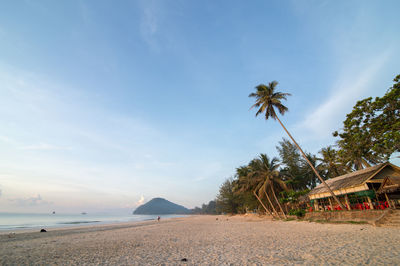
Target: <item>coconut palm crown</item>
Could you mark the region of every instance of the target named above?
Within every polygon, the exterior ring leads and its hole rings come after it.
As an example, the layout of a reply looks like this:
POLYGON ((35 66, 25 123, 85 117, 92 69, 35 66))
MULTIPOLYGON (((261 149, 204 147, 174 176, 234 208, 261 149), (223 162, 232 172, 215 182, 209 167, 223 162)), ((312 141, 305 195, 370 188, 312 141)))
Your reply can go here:
POLYGON ((278 81, 272 81, 267 85, 261 84, 256 87, 256 92, 249 95, 249 97, 256 97, 256 103, 250 108, 259 108, 257 112, 256 111, 256 116, 265 112, 265 117, 266 121, 270 117, 276 120, 276 116, 275 107, 279 112, 280 114, 284 115, 284 113, 288 111, 288 108, 281 103, 282 100, 286 100, 286 96, 292 96, 289 93, 275 92, 275 89, 278 84, 278 81))

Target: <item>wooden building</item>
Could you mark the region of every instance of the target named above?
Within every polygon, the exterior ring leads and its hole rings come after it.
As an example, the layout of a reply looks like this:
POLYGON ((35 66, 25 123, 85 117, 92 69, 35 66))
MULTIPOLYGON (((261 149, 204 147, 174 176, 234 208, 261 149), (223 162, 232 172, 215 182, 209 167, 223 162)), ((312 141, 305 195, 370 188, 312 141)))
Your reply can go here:
MULTIPOLYGON (((344 206, 348 209, 374 209, 378 208, 383 209, 389 207, 400 207, 400 169, 399 167, 387 162, 337 177, 325 181, 344 206)), ((339 210, 340 208, 327 189, 323 184, 318 184, 308 195, 314 210, 339 210)))

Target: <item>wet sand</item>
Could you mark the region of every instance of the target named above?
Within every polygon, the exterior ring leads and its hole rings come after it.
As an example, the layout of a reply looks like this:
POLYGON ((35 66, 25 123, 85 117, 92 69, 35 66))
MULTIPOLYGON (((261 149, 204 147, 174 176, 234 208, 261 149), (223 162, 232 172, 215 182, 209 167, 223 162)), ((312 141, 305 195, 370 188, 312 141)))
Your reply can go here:
POLYGON ((144 222, 50 230, 46 233, 32 232, 17 232, 11 239, 4 233, 0 235, 0 265, 49 264, 66 265, 71 264, 151 265, 286 265, 301 264, 314 265, 345 264, 400 265, 400 228, 385 228, 368 225, 342 224, 323 224, 293 221, 287 222, 240 216, 193 216, 166 220, 144 222))

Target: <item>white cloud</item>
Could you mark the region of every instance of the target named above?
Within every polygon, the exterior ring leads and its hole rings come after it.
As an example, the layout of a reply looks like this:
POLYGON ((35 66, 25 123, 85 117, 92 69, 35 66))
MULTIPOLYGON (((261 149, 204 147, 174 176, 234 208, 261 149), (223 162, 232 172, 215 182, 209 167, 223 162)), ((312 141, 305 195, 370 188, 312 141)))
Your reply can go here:
POLYGON ((345 117, 345 114, 349 112, 356 102, 364 97, 368 97, 369 93, 371 89, 370 85, 374 80, 381 69, 389 57, 389 52, 384 52, 371 60, 364 66, 358 65, 356 68, 354 65, 352 69, 344 67, 347 71, 339 77, 336 83, 332 86, 331 92, 326 101, 310 112, 310 113, 296 128, 306 131, 307 138, 316 138, 320 139, 330 135, 334 130, 338 129, 337 127, 345 117), (357 76, 354 73, 353 68, 363 69, 357 76))
POLYGON ((14 203, 19 206, 26 207, 24 206, 29 206, 46 205, 50 205, 54 203, 42 199, 42 198, 39 193, 38 195, 26 198, 19 198, 9 199, 9 201, 14 203))
POLYGON ((141 195, 140 199, 135 203, 136 207, 137 207, 143 204, 145 200, 143 195, 141 195))
POLYGON ((13 142, 12 139, 6 136, 4 136, 0 135, 0 141, 6 143, 12 143, 13 142))
POLYGON ((61 146, 53 145, 46 143, 40 143, 36 145, 31 145, 20 147, 20 149, 27 150, 40 150, 44 151, 57 150, 70 150, 73 148, 69 147, 65 147, 61 146))

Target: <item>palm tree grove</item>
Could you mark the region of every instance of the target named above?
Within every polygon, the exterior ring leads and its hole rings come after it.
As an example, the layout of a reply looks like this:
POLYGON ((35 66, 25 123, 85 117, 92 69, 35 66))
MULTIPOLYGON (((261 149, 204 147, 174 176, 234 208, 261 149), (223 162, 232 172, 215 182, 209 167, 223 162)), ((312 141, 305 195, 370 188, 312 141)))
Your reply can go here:
POLYGON ((336 143, 323 147, 315 154, 303 151, 299 145, 282 122, 278 115, 284 115, 289 109, 283 103, 290 94, 278 91, 278 82, 274 81, 256 86, 255 91, 248 95, 256 101, 250 108, 256 110, 256 116, 263 115, 266 120, 272 119, 278 121, 290 139, 283 138, 276 146, 279 158, 270 156, 264 153, 257 155, 246 165, 238 166, 231 177, 222 184, 216 199, 211 201, 200 208, 195 208, 194 213, 228 213, 232 214, 254 212, 267 214, 279 219, 286 219, 288 215, 303 216, 308 209, 312 208, 307 197, 309 191, 322 183, 342 210, 346 210, 325 181, 332 178, 380 163, 388 161, 393 154, 400 152, 400 75, 396 75, 393 84, 382 97, 368 98, 358 101, 353 108, 352 112, 347 115, 341 130, 331 133, 337 139, 336 143))

